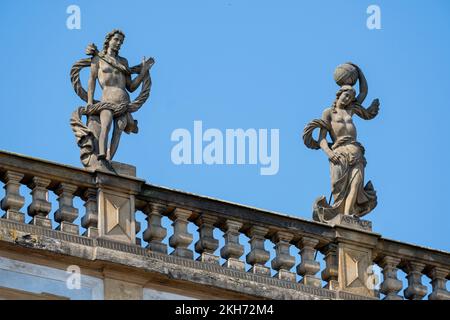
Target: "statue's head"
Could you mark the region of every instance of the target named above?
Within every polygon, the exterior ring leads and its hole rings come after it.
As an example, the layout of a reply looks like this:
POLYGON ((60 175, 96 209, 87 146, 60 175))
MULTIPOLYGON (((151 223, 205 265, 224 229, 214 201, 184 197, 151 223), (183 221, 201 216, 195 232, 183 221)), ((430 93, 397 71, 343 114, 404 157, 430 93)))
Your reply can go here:
POLYGON ((336 95, 336 99, 333 107, 335 107, 340 106, 345 108, 355 101, 356 93, 353 87, 349 85, 344 85, 337 91, 336 95))
POLYGON ((114 29, 106 35, 103 46, 103 51, 106 53, 108 50, 110 48, 117 52, 119 51, 124 40, 125 36, 125 35, 122 31, 118 29, 114 29))

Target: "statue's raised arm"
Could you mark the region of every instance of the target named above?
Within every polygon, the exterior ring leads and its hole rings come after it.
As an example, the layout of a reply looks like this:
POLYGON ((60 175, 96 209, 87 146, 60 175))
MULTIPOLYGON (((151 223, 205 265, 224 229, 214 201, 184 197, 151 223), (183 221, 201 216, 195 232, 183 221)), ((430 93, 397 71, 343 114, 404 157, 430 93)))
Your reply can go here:
POLYGON ((368 84, 364 74, 360 67, 353 63, 349 62, 338 66, 335 70, 334 74, 334 78, 337 84, 341 86, 347 85, 354 86, 358 81, 359 92, 357 96, 353 105, 353 111, 356 115, 365 120, 370 120, 376 117, 379 111, 380 104, 378 99, 374 99, 368 108, 366 108, 362 105, 368 93, 368 84))

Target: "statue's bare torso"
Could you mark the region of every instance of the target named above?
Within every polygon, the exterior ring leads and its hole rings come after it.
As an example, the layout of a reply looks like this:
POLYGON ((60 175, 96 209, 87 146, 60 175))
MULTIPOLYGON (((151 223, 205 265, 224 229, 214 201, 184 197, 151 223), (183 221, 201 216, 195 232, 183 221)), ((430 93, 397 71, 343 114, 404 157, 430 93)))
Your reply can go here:
MULTIPOLYGON (((91 71, 88 83, 88 98, 87 104, 91 106, 94 102, 94 96, 96 80, 98 81, 102 89, 102 93, 101 102, 116 105, 128 104, 131 100, 128 92, 133 92, 141 83, 154 62, 153 58, 147 59, 143 59, 138 76, 132 80, 130 72, 124 72, 122 69, 128 70, 128 63, 126 59, 119 56, 118 54, 124 39, 124 34, 118 30, 114 30, 107 35, 104 50, 100 53, 95 55, 91 61, 91 71)), ((98 148, 99 150, 97 158, 102 161, 106 160, 110 161, 113 157, 117 149, 122 131, 127 127, 130 118, 125 114, 115 117, 113 111, 109 108, 105 108, 100 111, 99 118, 101 127, 98 136, 98 148), (108 139, 109 131, 114 121, 114 128, 110 146, 108 149, 108 139)))
POLYGON ((357 133, 355 125, 354 125, 352 117, 353 113, 350 108, 343 109, 339 108, 335 108, 334 111, 330 108, 324 111, 324 116, 325 120, 331 125, 330 135, 331 135, 333 141, 335 141, 342 137, 349 136, 353 138, 356 142, 357 137, 357 133))
MULTIPOLYGON (((130 102, 130 98, 128 93, 126 89, 127 79, 125 74, 105 61, 97 57, 98 61, 98 80, 100 85, 102 89, 102 96, 101 101, 113 103, 117 104, 130 102)), ((127 65, 126 59, 119 57, 116 60, 117 62, 122 64, 127 65)))

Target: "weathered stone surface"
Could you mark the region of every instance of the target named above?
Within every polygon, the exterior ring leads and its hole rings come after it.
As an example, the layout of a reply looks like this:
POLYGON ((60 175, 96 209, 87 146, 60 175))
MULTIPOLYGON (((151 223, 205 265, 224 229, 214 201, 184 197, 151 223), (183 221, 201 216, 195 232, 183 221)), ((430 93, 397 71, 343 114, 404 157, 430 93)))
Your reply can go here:
POLYGON ((340 226, 336 226, 340 236, 337 241, 338 267, 339 268, 338 277, 339 287, 343 290, 359 295, 363 295, 371 297, 376 297, 377 293, 374 289, 374 283, 372 266, 374 258, 373 252, 373 248, 376 244, 377 238, 377 234, 365 233, 355 230, 348 229, 340 226))
POLYGON ((355 228, 360 229, 366 231, 372 231, 372 223, 369 221, 360 219, 349 215, 338 214, 328 222, 331 225, 336 225, 336 224, 349 227, 351 228, 355 228))
POLYGON ((85 208, 85 214, 81 220, 81 226, 86 229, 85 236, 92 237, 98 237, 98 211, 97 196, 97 192, 94 188, 89 188, 85 190, 82 197, 85 202, 84 206, 85 208))
POLYGON ((33 217, 32 221, 29 223, 33 224, 51 228, 51 221, 47 217, 47 216, 51 210, 51 204, 48 200, 48 193, 47 188, 52 180, 40 177, 33 177, 31 183, 29 184, 29 188, 32 189, 32 201, 27 210, 29 215, 33 217))
POLYGON ((383 269, 383 281, 381 285, 380 290, 385 295, 384 300, 402 300, 401 296, 397 294, 402 288, 402 283, 397 277, 397 267, 401 261, 399 258, 390 256, 385 256, 379 264, 383 269))
POLYGON ((140 285, 119 280, 115 279, 105 278, 104 280, 105 300, 142 300, 143 296, 143 287, 140 285))
POLYGON ((301 259, 301 263, 297 267, 297 273, 302 276, 301 283, 307 285, 317 287, 321 287, 321 280, 314 275, 320 270, 320 263, 317 261, 315 261, 315 248, 319 242, 318 240, 310 237, 302 237, 297 246, 300 250, 301 259))
POLYGON ((59 207, 54 216, 56 222, 58 222, 61 224, 56 228, 59 230, 70 233, 77 234, 79 233, 79 226, 72 223, 78 216, 78 209, 74 208, 73 203, 73 197, 78 188, 76 185, 69 184, 65 183, 61 183, 58 187, 55 192, 58 196, 59 207))
POLYGON ((111 161, 111 165, 115 173, 120 174, 118 175, 123 175, 127 176, 136 177, 136 167, 131 165, 114 161, 111 161))
POLYGON ((172 225, 173 227, 173 235, 169 239, 169 245, 175 249, 171 254, 172 255, 189 259, 193 259, 193 251, 187 248, 192 243, 193 239, 193 235, 188 232, 187 228, 188 220, 192 213, 190 210, 180 209, 182 208, 176 208, 170 217, 173 221, 172 225))
POLYGON ((427 287, 423 285, 421 280, 422 276, 422 272, 426 266, 425 264, 413 261, 409 261, 406 265, 404 269, 406 271, 407 275, 408 282, 408 286, 405 290, 404 294, 406 299, 413 300, 420 300, 426 295, 427 291, 427 287))
POLYGON ((432 289, 432 293, 428 297, 429 300, 450 300, 450 293, 446 289, 446 280, 449 276, 450 272, 450 268, 444 268, 434 266, 434 267, 430 268, 429 275, 431 279, 432 289))
POLYGON ((219 263, 220 258, 214 255, 214 253, 217 249, 219 245, 219 241, 214 238, 214 225, 217 221, 217 218, 203 213, 197 218, 196 223, 198 227, 199 236, 199 240, 195 244, 195 251, 200 254, 198 260, 200 261, 214 263, 219 263))
MULTIPOLYGON (((97 273, 108 268, 118 269, 118 276, 103 276, 142 287, 153 281, 168 288, 183 288, 194 296, 206 298, 205 292, 215 292, 214 297, 305 299, 364 299, 379 298, 373 287, 371 264, 376 263, 383 267, 387 279, 382 287, 387 296, 396 297, 402 292, 393 270, 401 267, 408 275, 408 288, 404 291, 407 299, 420 299, 424 293, 420 280, 421 274, 430 278, 433 288, 430 299, 447 299, 446 281, 449 277, 450 253, 385 239, 378 234, 343 224, 327 225, 165 188, 149 185, 136 178, 97 171, 88 171, 0 151, 0 172, 14 171, 19 174, 15 182, 30 186, 35 200, 44 200, 31 210, 35 215, 32 224, 26 224, 7 217, 0 220, 0 255, 23 259, 46 265, 80 265, 84 272, 97 273), (167 215, 174 221, 174 237, 171 244, 176 252, 190 251, 189 255, 167 255, 167 251, 156 252, 136 245, 138 239, 130 240, 140 230, 138 225, 128 229, 135 220, 136 208, 150 216, 149 229, 144 232, 145 239, 165 244, 167 233, 161 225, 161 217, 167 215), (60 228, 51 229, 51 220, 46 216, 50 210, 46 203, 49 191, 60 195, 60 207, 73 208, 72 197, 79 196, 85 201, 86 213, 81 222, 87 229, 86 236, 79 236, 72 222, 71 210, 61 210, 60 228), (130 209, 128 222, 115 219, 124 227, 125 232, 114 234, 114 224, 106 222, 111 211, 105 205, 101 208, 101 191, 109 198, 119 197, 136 203, 130 209), (295 283, 296 276, 289 272, 293 260, 289 253, 290 244, 299 246, 302 261, 297 269, 303 277, 303 283, 295 283), (197 262, 192 259, 190 247, 193 237, 187 230, 187 225, 195 222, 199 228, 199 240, 195 246, 200 255, 197 262), (247 258, 252 269, 246 271, 245 262, 240 259, 245 251, 238 238, 244 233, 250 237, 251 250, 247 258), (319 251, 323 253, 326 265, 321 278, 327 282, 325 289, 316 275, 321 269, 315 255, 319 251), (269 270, 267 253, 264 245, 275 245, 276 254, 269 270), (214 235, 214 228, 220 228, 224 233, 225 244, 221 249, 214 235), (225 261, 222 267, 213 253, 219 248, 225 261), (65 196, 59 189, 63 185, 75 186, 65 196), (131 280, 138 276, 143 278, 139 281, 131 280), (125 233, 127 241, 121 241, 125 233), (276 273, 273 277, 266 271, 276 273), (105 237, 108 227, 111 232, 105 237)), ((121 210, 122 205, 112 202, 115 211, 121 210)), ((132 297, 128 294, 126 289, 122 296, 132 297)))
POLYGON ((23 206, 25 202, 25 198, 20 195, 20 182, 23 178, 24 174, 17 172, 11 171, 7 171, 4 175, 2 180, 5 182, 4 190, 5 188, 5 197, 1 201, 0 205, 1 209, 6 211, 5 218, 13 220, 20 222, 24 222, 25 218, 24 214, 19 211, 23 206))
POLYGON ((246 262, 252 266, 250 272, 262 274, 266 275, 270 275, 270 269, 264 265, 270 259, 270 253, 264 248, 265 236, 268 232, 268 228, 263 227, 259 226, 254 226, 250 228, 248 235, 250 238, 249 243, 250 241, 251 250, 246 257, 246 262))
POLYGON ((153 251, 164 253, 167 253, 167 245, 161 241, 167 236, 167 230, 161 225, 162 215, 166 210, 166 206, 160 204, 154 203, 149 203, 144 207, 143 211, 147 214, 148 228, 144 232, 143 239, 148 242, 148 248, 153 251))
MULTIPOLYGON (((206 264, 192 260, 156 253, 131 245, 106 239, 92 239, 73 235, 65 240, 51 238, 40 235, 32 235, 18 231, 13 234, 6 232, 5 225, 12 227, 11 221, 0 221, 0 248, 4 248, 5 244, 9 243, 18 245, 23 248, 33 249, 36 254, 49 255, 57 254, 54 259, 63 259, 63 254, 79 259, 77 262, 85 267, 91 265, 95 268, 99 268, 99 264, 112 264, 118 266, 125 266, 133 269, 135 274, 151 276, 158 274, 174 281, 171 286, 176 285, 177 281, 189 281, 191 290, 198 286, 209 286, 223 290, 224 297, 230 291, 247 297, 256 297, 274 299, 299 299, 303 300, 330 299, 337 298, 335 293, 325 289, 308 287, 294 282, 289 284, 285 281, 263 276, 255 275, 210 264, 206 264), (20 240, 27 238, 31 240, 20 240)), ((29 230, 38 231, 37 227, 27 226, 29 230)), ((129 270, 123 274, 124 280, 129 276, 129 270)), ((53 236, 57 237, 58 232, 50 230, 53 236)), ((15 247, 6 247, 10 249, 15 247)))
POLYGON ((338 248, 338 246, 334 243, 330 243, 322 249, 322 253, 324 254, 324 258, 326 265, 325 269, 322 271, 321 276, 323 280, 327 282, 326 288, 332 290, 337 290, 340 288, 338 280, 339 274, 338 248))
POLYGON ((277 271, 275 277, 281 279, 292 281, 296 281, 296 274, 289 271, 295 264, 295 257, 291 256, 289 252, 289 248, 290 246, 289 242, 293 239, 293 235, 291 233, 279 231, 280 232, 275 233, 272 240, 275 244, 276 257, 272 260, 271 265, 273 269, 277 271))
POLYGON ((245 263, 238 259, 244 254, 244 248, 239 242, 239 231, 242 226, 242 223, 231 219, 226 219, 225 225, 223 229, 224 233, 225 244, 220 251, 221 257, 227 260, 223 266, 239 270, 245 270, 245 263))
POLYGON ((134 196, 106 189, 99 189, 98 201, 99 223, 99 236, 113 239, 129 243, 135 243, 135 219, 134 215, 135 211, 134 202, 134 196))

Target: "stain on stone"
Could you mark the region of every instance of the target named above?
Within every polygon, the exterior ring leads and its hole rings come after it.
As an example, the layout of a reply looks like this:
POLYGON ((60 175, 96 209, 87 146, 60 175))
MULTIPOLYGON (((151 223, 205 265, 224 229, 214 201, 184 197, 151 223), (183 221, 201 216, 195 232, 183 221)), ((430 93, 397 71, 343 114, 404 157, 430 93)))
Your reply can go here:
POLYGON ((16 244, 27 247, 36 247, 37 243, 37 241, 36 237, 31 235, 32 234, 24 234, 24 235, 16 237, 15 236, 15 240, 14 240, 16 244))

